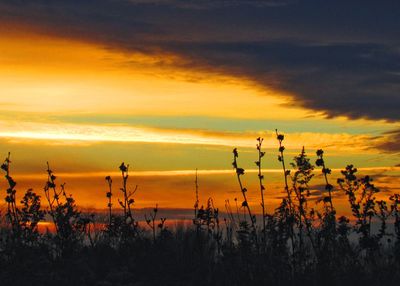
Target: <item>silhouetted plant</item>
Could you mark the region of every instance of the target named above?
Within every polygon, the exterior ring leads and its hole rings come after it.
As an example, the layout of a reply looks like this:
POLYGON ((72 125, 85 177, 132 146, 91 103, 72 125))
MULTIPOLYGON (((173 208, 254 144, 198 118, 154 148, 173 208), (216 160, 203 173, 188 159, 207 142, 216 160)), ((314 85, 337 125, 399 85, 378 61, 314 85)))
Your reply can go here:
POLYGON ((122 162, 119 168, 121 173, 122 181, 122 186, 119 188, 122 193, 122 199, 118 198, 118 203, 122 210, 122 215, 112 215, 112 198, 113 194, 112 189, 112 179, 109 175, 106 178, 108 189, 106 196, 108 199, 109 223, 106 230, 108 234, 109 238, 117 239, 117 240, 121 239, 125 243, 127 243, 129 239, 135 237, 138 233, 138 222, 136 222, 133 216, 133 211, 132 207, 135 201, 133 197, 137 190, 138 186, 136 185, 134 189, 130 190, 128 187, 129 170, 129 166, 122 162))
POLYGON ((324 197, 323 200, 324 203, 329 203, 331 211, 331 212, 335 212, 333 205, 332 194, 333 186, 329 183, 328 178, 328 174, 331 174, 331 169, 327 168, 325 164, 325 161, 323 156, 324 152, 321 148, 316 152, 318 159, 316 160, 316 164, 318 167, 322 167, 322 172, 324 177, 325 183, 325 190, 328 191, 328 197, 324 197))
POLYGON ((222 231, 220 227, 219 212, 218 208, 214 208, 214 202, 212 198, 208 198, 206 208, 202 205, 199 209, 199 190, 197 169, 196 168, 195 181, 195 205, 194 203, 195 216, 193 220, 193 224, 196 228, 196 243, 198 248, 202 249, 205 247, 210 247, 216 243, 216 250, 212 255, 220 256, 222 249, 222 231), (205 238, 203 234, 203 229, 208 234, 205 238))
POLYGON ((124 222, 122 226, 125 234, 131 235, 135 235, 137 230, 137 224, 133 216, 132 210, 132 206, 135 201, 133 197, 137 190, 138 187, 137 184, 133 190, 128 190, 127 183, 129 176, 128 172, 129 170, 129 165, 125 165, 123 161, 119 168, 121 172, 122 180, 122 186, 120 189, 123 195, 123 200, 118 199, 118 201, 123 210, 124 222))
POLYGON ((238 225, 239 219, 237 222, 235 216, 233 213, 232 208, 228 199, 226 199, 225 202, 225 210, 228 217, 229 218, 224 218, 224 221, 226 229, 226 238, 227 244, 229 249, 233 248, 234 244, 234 232, 238 229, 238 225))
POLYGON ((195 226, 206 226, 207 232, 211 233, 216 227, 219 227, 219 211, 218 209, 214 207, 213 199, 210 197, 207 201, 207 205, 205 209, 204 206, 201 206, 197 213, 197 217, 194 221, 195 226))
MULTIPOLYGON (((328 193, 328 196, 322 196, 317 202, 323 201, 323 214, 317 213, 322 223, 318 234, 316 238, 319 246, 319 252, 318 256, 331 257, 335 255, 336 241, 336 211, 333 204, 333 200, 332 196, 333 186, 329 183, 328 176, 331 172, 331 169, 327 168, 325 164, 324 156, 324 151, 320 148, 316 153, 317 157, 316 164, 317 166, 322 167, 322 173, 324 178, 325 184, 325 189, 328 193)), ((342 217, 342 223, 346 220, 342 217)))
POLYGON ((398 263, 399 261, 400 263, 400 194, 394 194, 390 196, 389 200, 391 201, 390 210, 394 218, 394 223, 393 221, 394 229, 394 234, 396 239, 395 242, 395 249, 394 247, 395 257, 398 263))
POLYGON ((36 242, 39 236, 38 227, 39 222, 43 220, 45 214, 45 210, 41 210, 41 200, 40 196, 35 193, 32 189, 28 189, 21 201, 22 208, 19 211, 17 208, 20 218, 20 231, 22 232, 22 236, 24 241, 30 243, 36 242))
POLYGON ((303 231, 305 226, 307 234, 313 247, 314 252, 315 250, 314 235, 313 233, 312 222, 314 212, 312 208, 308 213, 307 199, 310 195, 309 183, 315 174, 312 174, 314 167, 310 162, 310 160, 307 156, 303 146, 301 153, 294 158, 294 163, 290 163, 294 169, 294 173, 292 177, 291 176, 293 192, 297 201, 297 206, 292 199, 292 209, 294 212, 295 221, 297 224, 299 240, 298 250, 298 254, 301 258, 305 258, 306 253, 304 252, 303 231))
POLYGON ((399 242, 400 240, 400 194, 394 194, 390 196, 389 199, 392 203, 391 206, 391 210, 394 216, 395 221, 394 222, 394 228, 396 237, 399 242))
POLYGON ((279 143, 279 147, 278 152, 279 150, 278 161, 281 162, 281 163, 283 171, 284 179, 285 186, 284 187, 287 194, 287 200, 288 202, 287 204, 291 210, 292 207, 292 196, 291 191, 289 187, 288 181, 288 177, 290 174, 290 170, 287 170, 286 168, 284 154, 285 147, 283 145, 284 135, 282 134, 278 134, 277 128, 276 131, 276 137, 279 143))
POLYGON ((258 136, 257 141, 258 142, 256 146, 258 153, 258 159, 255 163, 258 168, 258 175, 260 190, 261 199, 262 215, 262 221, 263 247, 265 247, 266 239, 266 214, 264 196, 265 187, 263 183, 264 177, 262 173, 262 159, 265 155, 265 153, 262 149, 262 144, 264 139, 258 136))
POLYGON ((158 210, 158 206, 157 203, 151 214, 150 213, 148 218, 146 214, 145 215, 145 220, 148 226, 151 228, 153 236, 153 242, 157 241, 156 240, 156 236, 157 228, 161 230, 159 231, 163 231, 166 219, 165 217, 160 218, 160 222, 156 225, 156 222, 158 210))
POLYGON ((109 188, 107 192, 106 191, 106 196, 108 199, 108 203, 107 205, 109 213, 108 226, 108 230, 111 230, 112 226, 112 180, 110 176, 106 176, 105 181, 106 179, 109 188))
POLYGON ((282 199, 282 202, 276 211, 276 215, 277 215, 281 225, 285 227, 285 231, 287 234, 291 245, 293 262, 295 259, 296 247, 295 234, 294 232, 295 218, 292 200, 292 191, 289 187, 288 180, 289 175, 290 177, 290 170, 286 169, 284 154, 285 147, 283 146, 284 134, 279 134, 276 128, 276 137, 278 141, 279 145, 278 151, 279 153, 278 157, 278 161, 281 162, 283 172, 284 180, 284 188, 287 195, 287 198, 282 199))
POLYGON ((197 215, 197 214, 199 206, 199 192, 198 177, 198 173, 196 168, 195 179, 195 198, 194 211, 194 215, 196 219, 197 215))
POLYGON ((90 218, 82 216, 80 211, 78 210, 72 195, 66 195, 65 183, 61 184, 57 190, 56 177, 47 162, 47 169, 48 179, 44 187, 44 191, 49 207, 49 213, 53 221, 56 231, 55 242, 61 256, 70 255, 76 248, 86 235, 90 235, 88 228, 91 222, 90 218))
POLYGON ((10 167, 11 163, 10 152, 1 167, 1 169, 6 173, 5 177, 8 183, 5 200, 7 204, 7 211, 6 216, 10 224, 14 239, 24 244, 34 244, 37 240, 39 235, 38 230, 38 225, 41 220, 43 220, 45 213, 41 208, 41 203, 40 196, 35 193, 32 189, 28 189, 20 202, 21 207, 17 207, 16 196, 16 192, 15 187, 17 183, 14 180, 10 175, 10 167))
MULTIPOLYGON (((247 194, 247 188, 243 187, 242 181, 241 178, 245 173, 244 169, 239 167, 237 163, 238 153, 236 147, 233 151, 233 161, 232 165, 236 172, 237 178, 239 184, 240 190, 243 196, 243 201, 241 205, 245 210, 247 210, 248 214, 250 218, 251 227, 253 235, 256 237, 256 216, 252 214, 252 212, 248 202, 246 192, 247 194)), ((241 221, 240 226, 245 226, 245 225, 244 221, 243 224, 241 221)), ((247 227, 243 229, 247 229, 247 227)))
POLYGON ((356 231, 362 235, 360 239, 360 246, 365 249, 372 250, 377 249, 379 237, 372 234, 371 231, 371 222, 376 213, 376 199, 374 195, 380 191, 371 183, 372 179, 368 176, 359 179, 356 175, 357 169, 352 165, 348 165, 345 170, 341 171, 343 178, 338 179, 338 183, 341 189, 347 194, 352 213, 356 220, 356 224, 355 227, 356 231))
POLYGON ((6 178, 8 185, 8 189, 7 187, 6 194, 7 194, 5 200, 7 204, 7 211, 6 216, 8 220, 12 227, 13 232, 17 234, 20 230, 19 229, 20 224, 17 207, 16 204, 16 191, 15 189, 16 183, 10 175, 10 166, 11 162, 10 157, 10 153, 8 153, 8 155, 3 164, 1 165, 1 169, 6 172, 5 177, 6 178))

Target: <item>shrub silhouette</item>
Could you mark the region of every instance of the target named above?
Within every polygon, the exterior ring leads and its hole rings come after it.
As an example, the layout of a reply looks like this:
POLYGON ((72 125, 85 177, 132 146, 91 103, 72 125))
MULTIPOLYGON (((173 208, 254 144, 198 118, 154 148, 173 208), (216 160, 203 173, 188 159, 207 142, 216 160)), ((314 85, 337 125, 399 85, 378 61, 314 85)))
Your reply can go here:
POLYGON ((17 205, 16 192, 16 183, 11 176, 10 171, 11 162, 9 153, 3 164, 1 165, 1 169, 5 172, 5 176, 8 186, 5 199, 7 206, 6 218, 11 227, 12 236, 11 237, 15 242, 29 245, 34 244, 37 240, 39 235, 38 230, 38 224, 43 218, 46 212, 41 209, 41 198, 32 189, 28 189, 20 202, 20 206, 17 205))
POLYGON ((55 227, 55 233, 52 241, 56 244, 57 255, 65 256, 71 254, 71 252, 76 251, 80 245, 80 242, 84 240, 86 236, 90 237, 89 226, 91 222, 90 218, 84 217, 78 209, 72 196, 66 194, 65 183, 61 184, 58 190, 56 183, 57 176, 55 176, 48 163, 47 164, 47 169, 48 179, 44 187, 44 191, 48 204, 49 210, 48 212, 51 217, 55 227))

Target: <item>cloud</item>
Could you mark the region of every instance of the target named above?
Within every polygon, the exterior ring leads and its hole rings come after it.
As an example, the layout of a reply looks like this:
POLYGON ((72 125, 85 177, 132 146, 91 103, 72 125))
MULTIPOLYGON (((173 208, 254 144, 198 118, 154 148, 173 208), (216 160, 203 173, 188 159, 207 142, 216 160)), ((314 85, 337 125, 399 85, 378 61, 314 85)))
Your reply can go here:
POLYGON ((228 1, 220 0, 129 0, 129 2, 138 5, 157 5, 174 6, 179 8, 188 9, 211 9, 218 8, 239 6, 270 7, 282 6, 290 4, 294 2, 294 0, 288 1, 290 0, 232 0, 228 1))
MULTIPOLYGON (((400 129, 399 129, 391 131, 385 132, 383 137, 387 137, 385 141, 379 144, 377 144, 377 148, 389 153, 400 153, 400 129)), ((400 167, 399 163, 396 167, 400 167)))
POLYGON ((400 53, 390 48, 377 44, 315 44, 297 43, 281 41, 277 42, 195 43, 176 43, 168 45, 179 54, 184 54, 193 61, 188 64, 198 66, 205 65, 233 75, 246 77, 254 80, 262 85, 274 87, 294 94, 294 98, 290 105, 301 106, 324 112, 329 116, 338 116, 343 115, 353 118, 362 118, 385 119, 395 121, 400 119, 398 111, 400 107, 400 77, 397 73, 400 69, 400 53))
POLYGON ((249 79, 263 87, 280 89, 292 94, 292 105, 300 106, 323 112, 329 117, 343 115, 352 118, 384 119, 390 121, 399 121, 400 96, 400 41, 398 37, 400 2, 390 1, 386 2, 364 1, 361 10, 358 4, 347 1, 324 2, 315 0, 281 1, 259 1, 255 0, 217 1, 150 0, 116 1, 107 0, 71 1, 62 0, 48 1, 24 1, 8 0, 0 3, 3 27, 18 29, 30 29, 50 35, 98 43, 106 47, 127 52, 138 51, 148 53, 172 53, 184 58, 185 68, 210 70, 249 79))
MULTIPOLYGON (((113 124, 109 125, 87 124, 30 122, 18 121, 11 122, 5 121, 0 121, 0 138, 10 140, 14 143, 25 143, 30 142, 48 145, 75 145, 79 146, 103 142, 173 144, 253 148, 255 139, 260 136, 265 138, 265 146, 276 146, 276 138, 273 130, 262 132, 251 131, 243 132, 216 131, 201 129, 171 128, 160 128, 113 124)), ((342 152, 347 151, 356 154, 377 153, 377 149, 382 150, 387 142, 387 136, 372 136, 365 134, 327 133, 308 132, 293 132, 285 134, 285 148, 296 150, 304 145, 308 150, 321 149, 342 152)))

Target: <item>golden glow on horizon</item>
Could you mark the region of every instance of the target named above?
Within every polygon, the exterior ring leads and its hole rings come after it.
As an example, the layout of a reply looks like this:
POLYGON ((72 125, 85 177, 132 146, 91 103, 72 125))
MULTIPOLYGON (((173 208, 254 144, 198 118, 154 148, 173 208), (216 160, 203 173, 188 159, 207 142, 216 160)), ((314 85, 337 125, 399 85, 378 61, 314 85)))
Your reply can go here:
MULTIPOLYGON (((183 171, 131 172, 127 188, 134 188, 135 184, 139 186, 138 190, 135 196, 135 209, 153 207, 156 201, 161 208, 185 208, 189 209, 193 206, 194 198, 194 177, 195 173, 192 169, 183 171)), ((105 175, 111 175, 114 183, 114 201, 121 195, 118 189, 121 183, 121 173, 91 173, 73 174, 57 173, 58 183, 67 182, 66 189, 68 194, 72 194, 81 208, 105 209, 107 203, 105 195, 107 186, 104 180, 105 175)), ((241 194, 235 176, 234 170, 199 170, 200 194, 201 203, 206 203, 207 198, 212 196, 217 207, 224 211, 224 203, 227 198, 234 207, 234 198, 241 200, 241 194)), ((382 191, 376 195, 378 200, 385 198, 393 192, 400 181, 398 176, 400 168, 386 167, 384 168, 359 168, 359 176, 369 174, 373 178, 377 177, 377 185, 382 191)), ((265 170, 266 180, 266 198, 267 208, 271 213, 286 195, 283 181, 282 170, 265 170)), ((260 205, 259 188, 257 180, 257 170, 249 169, 243 178, 243 182, 248 190, 248 198, 252 207, 256 212, 260 212, 260 205)), ((19 175, 14 176, 18 183, 18 195, 21 195, 26 187, 33 187, 40 195, 47 176, 42 174, 34 177, 19 175)), ((344 192, 339 190, 335 183, 333 194, 335 205, 340 214, 351 215, 351 210, 348 205, 347 197, 344 192)), ((314 205, 315 200, 322 195, 315 187, 319 184, 324 185, 320 170, 316 169, 314 173, 316 175, 313 181, 314 186, 310 186, 311 191, 310 206, 321 208, 321 204, 314 205)), ((333 173, 329 178, 332 182, 341 176, 338 169, 333 169, 333 173)), ((5 184, 1 180, 0 185, 5 184)))
MULTIPOLYGON (((140 171, 134 170, 129 173, 131 177, 164 177, 187 176, 195 176, 196 172, 195 170, 162 170, 140 171)), ((102 178, 108 176, 118 177, 121 176, 121 172, 112 171, 110 172, 79 172, 57 173, 57 177, 68 178, 79 178, 98 177, 102 178)), ((400 167, 390 166, 383 167, 366 167, 356 168, 360 172, 395 172, 400 171, 400 167)), ((233 169, 219 169, 217 170, 197 170, 198 175, 220 175, 233 174, 235 173, 233 169)), ((18 174, 18 178, 29 179, 34 179, 41 178, 47 175, 44 173, 32 173, 28 174, 18 174)), ((279 174, 283 172, 282 169, 262 169, 262 173, 277 173, 279 174)), ((259 169, 246 169, 245 172, 247 174, 251 174, 258 173, 259 169)), ((339 173, 344 168, 332 168, 331 171, 339 173)), ((315 173, 318 173, 318 169, 316 169, 315 173)))

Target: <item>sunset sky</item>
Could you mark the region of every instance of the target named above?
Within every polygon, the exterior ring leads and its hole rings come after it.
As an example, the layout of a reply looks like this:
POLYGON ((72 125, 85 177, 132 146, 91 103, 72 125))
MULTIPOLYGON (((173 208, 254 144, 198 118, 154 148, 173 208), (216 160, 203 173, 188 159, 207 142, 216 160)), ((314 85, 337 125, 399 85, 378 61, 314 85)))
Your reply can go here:
MULTIPOLYGON (((249 189, 251 203, 258 207, 259 199, 254 162, 257 158, 255 146, 257 137, 264 137, 267 200, 270 210, 282 194, 283 186, 277 158, 278 152, 275 129, 285 134, 287 161, 298 154, 303 145, 314 162, 316 149, 325 149, 327 164, 334 169, 332 181, 336 180, 340 169, 351 163, 360 168, 362 173, 371 173, 383 191, 398 191, 400 168, 400 1, 234 0, 96 0, 74 1, 68 0, 38 1, 2 0, 0 5, 0 155, 5 158, 10 150, 12 157, 12 171, 20 192, 32 186, 40 193, 46 179, 46 160, 81 206, 101 208, 106 206, 104 177, 109 174, 117 179, 119 166, 122 161, 131 165, 131 185, 139 184, 135 207, 149 207, 158 202, 160 207, 191 208, 194 202, 194 169, 199 168, 200 195, 203 202, 211 195, 222 209, 225 199, 239 198, 240 194, 231 165, 233 148, 238 147, 240 164, 250 172, 244 177, 249 189)), ((318 177, 313 188, 319 190, 318 177)))

